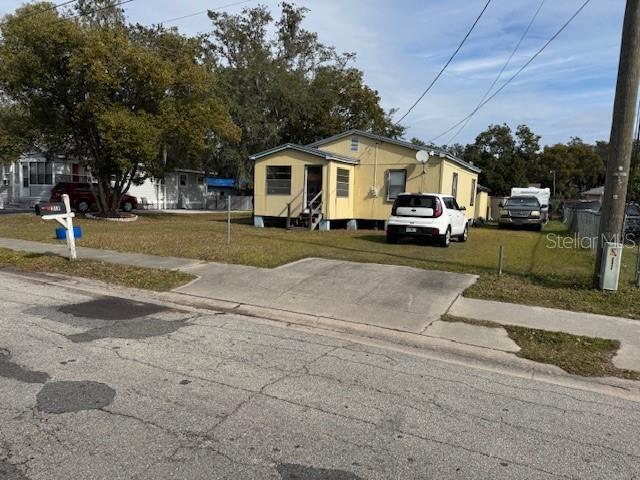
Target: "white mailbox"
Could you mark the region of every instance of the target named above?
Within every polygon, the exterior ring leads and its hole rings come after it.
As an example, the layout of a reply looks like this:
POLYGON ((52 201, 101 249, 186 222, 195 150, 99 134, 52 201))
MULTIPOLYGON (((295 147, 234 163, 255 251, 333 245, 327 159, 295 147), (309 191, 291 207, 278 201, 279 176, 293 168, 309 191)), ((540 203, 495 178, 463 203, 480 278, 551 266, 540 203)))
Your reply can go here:
POLYGON ((600 289, 602 290, 617 291, 618 289, 622 255, 624 245, 620 243, 614 243, 606 242, 604 245, 603 255, 600 274, 600 289))
POLYGON ((54 203, 40 204, 36 210, 36 212, 44 220, 56 220, 66 231, 66 239, 69 251, 69 258, 74 261, 77 257, 73 224, 73 219, 75 215, 71 210, 69 198, 67 194, 63 194, 62 197, 63 203, 54 203))

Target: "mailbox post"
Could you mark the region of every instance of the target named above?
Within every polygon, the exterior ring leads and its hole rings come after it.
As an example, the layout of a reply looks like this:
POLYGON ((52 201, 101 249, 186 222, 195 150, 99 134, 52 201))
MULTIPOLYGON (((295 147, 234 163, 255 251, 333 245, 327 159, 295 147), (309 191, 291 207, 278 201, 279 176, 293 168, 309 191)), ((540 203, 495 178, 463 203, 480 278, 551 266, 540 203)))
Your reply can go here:
POLYGON ((41 216, 43 220, 56 220, 66 231, 66 239, 69 251, 69 259, 74 260, 77 258, 75 242, 75 238, 72 218, 73 219, 75 215, 71 210, 69 198, 68 194, 62 194, 62 203, 51 203, 39 204, 36 210, 37 214, 41 216))

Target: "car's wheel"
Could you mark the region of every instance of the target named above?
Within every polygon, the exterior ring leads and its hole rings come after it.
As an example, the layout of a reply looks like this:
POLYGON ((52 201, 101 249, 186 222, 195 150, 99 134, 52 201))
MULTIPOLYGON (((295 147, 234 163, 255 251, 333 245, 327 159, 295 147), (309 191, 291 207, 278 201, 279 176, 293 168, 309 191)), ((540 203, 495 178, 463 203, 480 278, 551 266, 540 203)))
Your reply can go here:
POLYGON ((123 203, 122 207, 123 211, 127 212, 131 212, 133 209, 133 204, 129 201, 127 201, 123 203))
POLYGON ((388 232, 387 231, 386 236, 387 243, 392 244, 396 244, 398 241, 398 237, 394 233, 388 232))
POLYGON ((451 239, 451 229, 449 226, 444 234, 439 236, 438 242, 440 246, 444 248, 449 247, 451 239))
POLYGON ((83 200, 78 201, 77 208, 79 212, 84 213, 88 212, 89 210, 89 203, 87 200, 81 199, 83 200))
POLYGON ((541 232, 543 229, 544 225, 542 224, 538 224, 535 226, 535 230, 539 232, 541 232))
POLYGON ((469 229, 468 222, 465 226, 463 233, 463 234, 458 237, 458 240, 461 242, 466 242, 468 239, 469 229))

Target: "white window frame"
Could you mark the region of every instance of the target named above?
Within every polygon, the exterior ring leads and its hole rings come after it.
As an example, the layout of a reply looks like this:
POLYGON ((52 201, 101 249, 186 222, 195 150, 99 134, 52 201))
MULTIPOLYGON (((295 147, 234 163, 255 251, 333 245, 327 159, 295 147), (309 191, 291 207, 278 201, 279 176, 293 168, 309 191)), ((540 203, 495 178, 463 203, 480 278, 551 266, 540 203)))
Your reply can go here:
POLYGON ((53 162, 48 161, 44 162, 28 162, 29 180, 29 185, 53 185, 53 162), (35 172, 31 171, 35 168, 35 172), (35 181, 32 179, 35 178, 35 181))
POLYGON ((186 174, 181 173, 180 175, 179 173, 179 185, 182 186, 188 186, 188 175, 186 174), (183 181, 184 178, 184 183, 183 181))
POLYGON ((471 197, 470 206, 474 207, 476 202, 477 186, 477 181, 474 177, 472 180, 471 197))
POLYGON ((459 176, 457 172, 454 172, 452 178, 451 196, 455 199, 457 200, 458 186, 459 176))
POLYGON ((349 198, 350 182, 350 170, 348 169, 338 168, 336 175, 336 196, 342 198, 349 198))
POLYGON ((386 196, 387 201, 394 201, 397 197, 397 195, 406 191, 407 171, 406 169, 395 169, 387 171, 387 198, 386 196), (402 188, 394 194, 392 194, 392 189, 391 178, 393 173, 403 173, 403 181, 402 188))

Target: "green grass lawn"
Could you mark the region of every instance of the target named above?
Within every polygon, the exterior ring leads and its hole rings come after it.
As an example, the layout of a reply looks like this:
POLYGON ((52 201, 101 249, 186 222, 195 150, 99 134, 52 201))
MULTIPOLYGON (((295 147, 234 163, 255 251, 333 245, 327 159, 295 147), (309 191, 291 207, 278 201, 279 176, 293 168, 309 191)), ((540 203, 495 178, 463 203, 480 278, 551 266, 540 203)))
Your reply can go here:
POLYGON ((100 280, 123 286, 160 291, 167 291, 187 283, 196 277, 182 272, 166 270, 119 265, 105 262, 81 259, 74 261, 58 256, 14 251, 0 248, 0 268, 6 268, 17 271, 53 273, 100 280))
MULTIPOLYGON (((623 257, 623 271, 620 293, 607 294, 590 289, 593 260, 592 251, 575 248, 550 248, 554 235, 567 235, 560 223, 551 223, 543 233, 515 230, 501 230, 491 227, 472 229, 468 243, 454 243, 447 249, 426 245, 404 243, 397 245, 386 245, 384 231, 365 230, 350 232, 339 230, 328 232, 289 231, 272 228, 258 229, 251 226, 251 217, 245 214, 234 215, 231 246, 227 246, 225 214, 143 214, 137 222, 119 224, 79 219, 77 223, 83 227, 84 236, 79 245, 99 248, 192 258, 265 267, 274 267, 307 257, 315 257, 411 266, 419 268, 475 273, 480 275, 480 281, 465 293, 473 297, 623 316, 640 319, 640 291, 631 286, 635 268, 635 251, 626 248, 623 257), (500 244, 505 246, 505 276, 495 275, 500 244)), ((50 242, 54 242, 54 224, 45 222, 33 215, 0 215, 0 236, 50 242)))
POLYGON ((451 322, 461 322, 479 326, 494 328, 504 328, 508 335, 521 349, 516 356, 539 362, 553 364, 572 374, 591 377, 602 377, 611 376, 635 380, 640 380, 640 372, 615 367, 613 359, 620 347, 620 342, 615 340, 573 335, 561 332, 554 332, 510 325, 503 325, 493 322, 481 321, 445 315, 441 320, 451 322))

